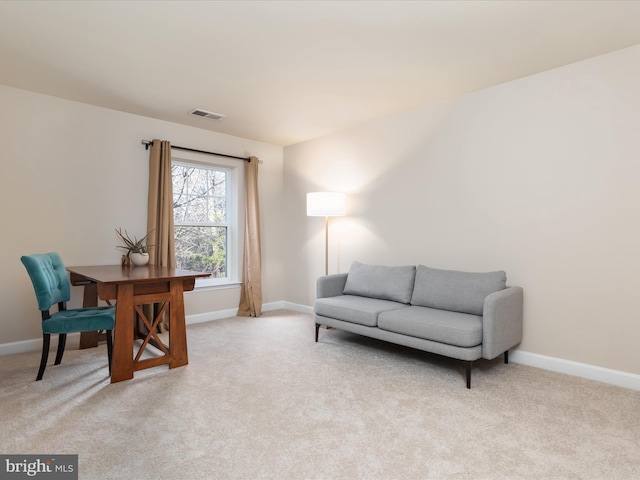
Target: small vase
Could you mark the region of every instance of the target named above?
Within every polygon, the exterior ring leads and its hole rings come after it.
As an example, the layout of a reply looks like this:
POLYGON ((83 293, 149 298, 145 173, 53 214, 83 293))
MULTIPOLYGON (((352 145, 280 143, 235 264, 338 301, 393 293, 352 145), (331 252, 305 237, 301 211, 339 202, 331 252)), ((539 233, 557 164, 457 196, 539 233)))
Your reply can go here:
POLYGON ((129 256, 134 266, 141 266, 146 265, 149 261, 149 254, 147 253, 131 253, 129 256))

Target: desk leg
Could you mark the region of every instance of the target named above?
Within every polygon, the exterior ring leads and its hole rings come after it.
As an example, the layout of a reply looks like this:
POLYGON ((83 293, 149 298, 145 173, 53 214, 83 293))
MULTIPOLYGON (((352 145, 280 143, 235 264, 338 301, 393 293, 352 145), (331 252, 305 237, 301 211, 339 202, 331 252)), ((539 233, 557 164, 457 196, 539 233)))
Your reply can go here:
MULTIPOLYGON (((97 284, 93 282, 84 285, 83 298, 83 307, 95 307, 98 305, 97 284)), ((88 331, 86 332, 81 332, 80 339, 79 349, 84 349, 98 346, 98 331, 88 331)))
POLYGON ((188 364, 187 340, 186 335, 186 324, 183 293, 183 281, 180 279, 171 281, 170 286, 170 314, 169 337, 169 345, 171 356, 169 367, 172 368, 183 366, 188 364))
POLYGON ((133 318, 134 314, 133 295, 133 284, 122 284, 117 286, 117 296, 115 326, 113 349, 112 368, 111 383, 115 383, 121 381, 133 378, 134 367, 133 362, 133 318))

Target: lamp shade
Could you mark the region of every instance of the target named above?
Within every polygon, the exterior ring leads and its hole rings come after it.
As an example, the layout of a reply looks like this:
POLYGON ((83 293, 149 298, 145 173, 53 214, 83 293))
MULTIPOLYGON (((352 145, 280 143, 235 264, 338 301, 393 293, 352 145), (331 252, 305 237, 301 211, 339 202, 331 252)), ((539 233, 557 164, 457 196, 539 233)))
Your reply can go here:
POLYGON ((307 216, 344 216, 345 214, 346 195, 344 193, 334 192, 312 192, 307 194, 307 216))

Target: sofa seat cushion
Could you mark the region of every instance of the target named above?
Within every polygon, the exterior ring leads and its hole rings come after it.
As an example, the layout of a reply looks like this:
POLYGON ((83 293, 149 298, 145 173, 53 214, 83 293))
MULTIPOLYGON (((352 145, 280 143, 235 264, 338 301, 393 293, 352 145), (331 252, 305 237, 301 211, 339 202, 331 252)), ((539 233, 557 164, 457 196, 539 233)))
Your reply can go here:
POLYGON ((378 328, 397 333, 447 344, 460 347, 473 347, 482 344, 482 320, 481 316, 417 306, 411 306, 398 310, 383 312, 378 316, 378 328))
POLYGON ((354 261, 347 276, 343 293, 346 295, 354 295, 398 302, 406 304, 410 303, 414 285, 416 268, 415 266, 389 266, 369 265, 354 261))
POLYGON ((314 304, 314 312, 319 315, 344 321, 373 327, 377 326, 379 313, 399 309, 408 308, 403 304, 390 301, 350 295, 342 295, 340 296, 321 298, 317 299, 314 304))
POLYGON ((415 283, 411 300, 411 305, 427 307, 482 316, 485 297, 492 293, 506 288, 506 273, 502 271, 489 272, 483 273, 442 270, 419 265, 416 272, 415 283))

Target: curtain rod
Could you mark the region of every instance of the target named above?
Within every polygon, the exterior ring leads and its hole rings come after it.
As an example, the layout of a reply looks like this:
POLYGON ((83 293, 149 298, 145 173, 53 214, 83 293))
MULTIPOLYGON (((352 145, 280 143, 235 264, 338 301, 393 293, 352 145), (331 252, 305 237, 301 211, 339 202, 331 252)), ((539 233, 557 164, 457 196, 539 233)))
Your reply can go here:
MULTIPOLYGON (((171 148, 174 148, 189 151, 200 153, 213 155, 230 158, 251 162, 251 158, 243 157, 236 156, 218 153, 201 150, 190 148, 173 145, 171 145, 171 148)), ((145 145, 145 150, 148 150, 150 146, 153 142, 148 140, 142 140, 141 144, 145 145)))

